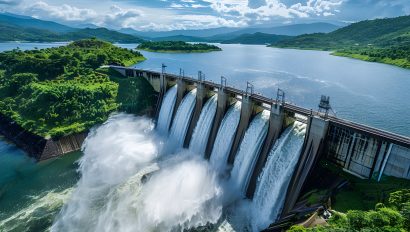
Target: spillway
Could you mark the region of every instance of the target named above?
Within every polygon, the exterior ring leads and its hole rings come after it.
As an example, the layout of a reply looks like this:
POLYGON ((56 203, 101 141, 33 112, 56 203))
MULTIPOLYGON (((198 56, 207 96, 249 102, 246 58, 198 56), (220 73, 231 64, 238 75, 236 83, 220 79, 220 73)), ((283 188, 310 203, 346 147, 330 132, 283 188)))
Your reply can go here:
POLYGON ((217 133, 212 152, 210 158, 210 163, 216 170, 223 171, 226 167, 228 156, 230 152, 237 128, 240 120, 241 102, 237 101, 227 112, 222 121, 217 133))
POLYGON ((177 95, 177 84, 170 89, 165 93, 164 99, 161 106, 160 112, 158 118, 156 129, 161 135, 167 135, 169 130, 170 125, 175 104, 177 95))
POLYGON ((217 107, 217 95, 215 95, 209 99, 204 106, 194 131, 190 144, 189 149, 194 153, 202 156, 204 155, 212 125, 215 115, 217 107))
POLYGON ((259 231, 269 226, 269 224, 276 220, 280 213, 283 206, 288 186, 294 170, 300 155, 301 149, 303 145, 304 137, 306 130, 306 124, 295 122, 294 125, 286 130, 275 144, 268 157, 267 162, 258 180, 258 183, 252 203, 252 222, 255 231, 259 231))
POLYGON ((174 119, 168 139, 166 151, 169 153, 175 152, 177 149, 182 148, 189 124, 192 115, 196 100, 196 89, 191 90, 183 99, 178 109, 174 119))
POLYGON ((233 184, 244 194, 246 193, 246 189, 253 171, 256 162, 264 141, 267 134, 268 128, 268 123, 270 112, 265 110, 258 114, 255 118, 251 123, 245 134, 240 146, 239 150, 236 156, 231 174, 231 179, 233 184))

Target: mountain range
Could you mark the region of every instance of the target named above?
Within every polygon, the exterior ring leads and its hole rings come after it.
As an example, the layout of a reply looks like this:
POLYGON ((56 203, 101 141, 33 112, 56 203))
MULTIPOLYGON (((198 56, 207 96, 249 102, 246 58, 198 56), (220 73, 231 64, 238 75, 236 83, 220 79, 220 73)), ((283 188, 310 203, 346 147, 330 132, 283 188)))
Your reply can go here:
POLYGON ((332 24, 324 23, 299 24, 271 27, 237 28, 222 27, 218 28, 195 30, 153 31, 137 31, 130 28, 124 28, 116 31, 105 28, 98 27, 92 24, 78 24, 69 26, 50 21, 40 20, 32 17, 17 15, 9 13, 0 13, 0 41, 26 41, 49 42, 66 41, 94 37, 111 42, 134 43, 139 43, 145 40, 162 41, 166 40, 175 41, 177 40, 189 42, 210 42, 233 43, 264 44, 280 41, 288 36, 293 36, 307 33, 324 32, 329 32, 335 30, 340 27, 332 24))

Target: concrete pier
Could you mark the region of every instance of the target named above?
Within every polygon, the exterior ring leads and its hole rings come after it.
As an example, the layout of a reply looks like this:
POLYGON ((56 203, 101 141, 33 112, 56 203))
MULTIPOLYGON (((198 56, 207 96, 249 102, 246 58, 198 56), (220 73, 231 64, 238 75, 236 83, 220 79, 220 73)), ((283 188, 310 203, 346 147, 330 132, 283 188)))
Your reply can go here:
POLYGON ((306 181, 308 176, 319 156, 323 147, 324 142, 326 138, 329 121, 315 116, 311 116, 308 121, 307 131, 301 154, 298 162, 289 185, 282 215, 284 215, 290 212, 296 203, 300 193, 306 181))
POLYGON ((279 137, 282 131, 285 117, 283 109, 281 105, 274 104, 271 109, 269 121, 269 128, 268 133, 266 138, 261 152, 259 156, 249 183, 246 195, 248 198, 252 199, 256 188, 258 178, 264 167, 266 163, 267 158, 271 149, 273 145, 279 137))
POLYGON ((196 101, 193 114, 189 125, 187 133, 185 138, 184 145, 185 148, 188 148, 194 130, 197 124, 197 122, 200 116, 204 103, 206 100, 207 90, 203 84, 198 82, 197 86, 196 101))
POLYGON ((226 93, 220 88, 217 94, 217 109, 216 114, 214 118, 209 138, 208 139, 207 145, 205 153, 205 158, 208 159, 210 158, 215 140, 221 123, 223 119, 227 109, 228 103, 228 97, 226 93))
POLYGON ((254 103, 253 102, 250 98, 244 95, 243 95, 242 99, 241 112, 240 120, 234 140, 232 146, 232 148, 229 155, 228 162, 229 164, 233 164, 237 152, 239 148, 239 146, 242 140, 249 125, 249 123, 252 117, 254 103))

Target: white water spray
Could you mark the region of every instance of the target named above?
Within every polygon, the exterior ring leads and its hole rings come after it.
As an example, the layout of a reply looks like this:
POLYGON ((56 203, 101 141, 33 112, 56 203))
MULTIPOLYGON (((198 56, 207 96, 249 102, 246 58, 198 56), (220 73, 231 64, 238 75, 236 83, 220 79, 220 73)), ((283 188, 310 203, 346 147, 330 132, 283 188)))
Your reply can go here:
POLYGON ((199 155, 204 156, 205 151, 209 137, 216 111, 217 107, 217 95, 215 95, 209 99, 204 106, 196 126, 191 140, 189 149, 195 154, 199 155))
POLYGON ((161 134, 166 135, 168 134, 169 129, 173 113, 177 95, 177 84, 167 91, 165 95, 163 100, 158 118, 156 130, 161 134))
POLYGON ((268 130, 268 123, 270 112, 265 110, 257 115, 250 125, 246 132, 242 141, 238 152, 236 156, 231 174, 231 179, 233 183, 241 193, 246 194, 246 189, 253 171, 253 169, 257 160, 268 130))
POLYGON ((228 156, 230 152, 237 128, 239 124, 240 119, 241 103, 239 100, 235 105, 230 108, 224 117, 219 128, 214 144, 212 152, 210 158, 210 163, 217 171, 222 171, 226 168, 228 156))
POLYGON ((181 148, 182 148, 185 138, 196 102, 196 89, 191 90, 183 99, 178 109, 174 119, 172 125, 169 137, 167 144, 166 153, 172 153, 181 148))
POLYGON ((71 198, 60 213, 50 231, 119 231, 123 232, 140 231, 181 231, 216 222, 220 217, 222 210, 221 198, 222 190, 218 183, 217 175, 205 160, 198 157, 181 153, 159 159, 153 129, 153 124, 150 120, 143 118, 138 118, 127 115, 118 115, 109 119, 107 123, 91 132, 84 145, 84 155, 80 161, 81 178, 71 198))
POLYGON ((275 144, 268 157, 267 162, 259 178, 252 204, 252 218, 253 230, 258 231, 268 227, 270 223, 276 220, 280 213, 284 203, 287 189, 295 167, 299 158, 306 130, 306 124, 295 122, 294 125, 286 130, 275 144))

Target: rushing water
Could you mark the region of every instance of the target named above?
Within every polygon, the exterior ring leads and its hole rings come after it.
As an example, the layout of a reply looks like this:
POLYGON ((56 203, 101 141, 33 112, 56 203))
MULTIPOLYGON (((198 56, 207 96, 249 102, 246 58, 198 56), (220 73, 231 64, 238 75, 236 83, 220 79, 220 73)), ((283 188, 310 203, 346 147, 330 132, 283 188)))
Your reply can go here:
POLYGON ((235 105, 230 108, 225 115, 218 130, 218 131, 210 158, 210 163, 216 170, 221 171, 225 169, 228 158, 239 122, 240 118, 241 102, 237 101, 235 105))
POLYGON ((78 176, 76 172, 77 164, 73 163, 79 158, 79 153, 73 153, 57 159, 47 161, 37 164, 20 150, 13 145, 8 143, 0 138, 0 231, 4 232, 11 231, 44 231, 49 228, 58 212, 69 197, 73 187, 78 180, 78 176))
POLYGON ((217 95, 215 95, 209 99, 204 106, 202 110, 193 134, 190 144, 190 150, 194 153, 203 156, 206 148, 209 136, 213 123, 213 119, 214 119, 217 107, 217 95))
POLYGON ((248 128, 241 143, 237 154, 236 155, 231 174, 231 179, 234 184, 237 188, 240 191, 244 194, 246 193, 246 189, 255 164, 257 160, 258 156, 257 155, 261 149, 264 141, 267 134, 268 126, 268 122, 270 111, 264 110, 253 119, 248 128))
POLYGON ((187 94, 184 98, 179 106, 174 119, 167 144, 166 152, 171 153, 175 151, 183 146, 186 134, 189 126, 190 120, 192 116, 196 101, 196 88, 187 94))
POLYGON ((173 113, 177 95, 177 85, 175 85, 175 86, 168 90, 165 95, 163 101, 163 103, 161 107, 157 122, 157 126, 156 129, 162 134, 168 134, 169 128, 170 126, 173 113))
POLYGON ((268 157, 267 162, 259 178, 252 203, 252 223, 255 230, 261 230, 268 227, 279 215, 285 199, 285 194, 296 164, 300 155, 306 129, 306 124, 295 122, 293 126, 287 129, 278 140, 272 149, 268 157))
POLYGON ((158 145, 151 120, 127 115, 118 115, 111 118, 106 124, 91 132, 84 144, 84 155, 80 160, 80 169, 81 177, 70 199, 64 207, 50 231, 153 231, 164 231, 183 230, 217 222, 223 212, 220 198, 223 192, 216 175, 205 160, 197 156, 188 155, 184 152, 158 159, 158 145))

